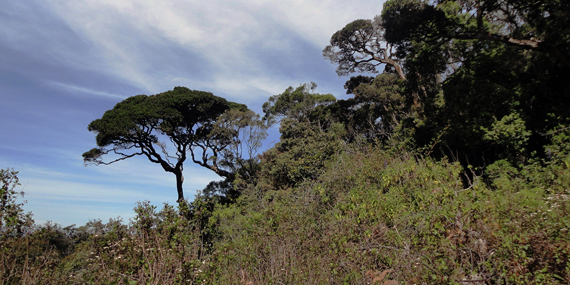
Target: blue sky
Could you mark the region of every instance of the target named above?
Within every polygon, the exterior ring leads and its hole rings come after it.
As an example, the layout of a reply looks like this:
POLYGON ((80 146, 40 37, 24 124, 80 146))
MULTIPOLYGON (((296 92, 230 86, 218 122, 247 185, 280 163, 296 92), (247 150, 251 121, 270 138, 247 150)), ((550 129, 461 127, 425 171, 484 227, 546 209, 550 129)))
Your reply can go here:
MULTIPOLYGON (((0 168, 14 168, 18 172, 27 203, 24 210, 32 212, 37 223, 52 221, 66 226, 72 224, 82 225, 92 219, 106 220, 120 216, 127 222, 137 201, 148 200, 153 204, 174 203, 177 197, 174 176, 141 156, 106 166, 84 166, 81 154, 95 146, 95 135, 87 130, 87 125, 123 99, 138 94, 157 94, 180 86, 211 92, 229 100, 247 104, 250 109, 261 113, 261 106, 270 96, 282 93, 286 88, 313 81, 318 84, 317 93, 333 93, 338 98, 347 98, 342 87, 347 78, 337 77, 333 64, 322 58, 322 50, 328 43, 331 35, 355 19, 370 19, 381 12, 383 1, 300 0, 270 1, 213 0, 209 1, 167 0, 154 1, 134 0, 4 0, 0 14, 0 151, 0 168)), ((219 179, 216 175, 206 169, 185 163, 185 197, 191 198, 210 181, 219 179)), ((266 144, 277 139, 274 129, 266 144)))

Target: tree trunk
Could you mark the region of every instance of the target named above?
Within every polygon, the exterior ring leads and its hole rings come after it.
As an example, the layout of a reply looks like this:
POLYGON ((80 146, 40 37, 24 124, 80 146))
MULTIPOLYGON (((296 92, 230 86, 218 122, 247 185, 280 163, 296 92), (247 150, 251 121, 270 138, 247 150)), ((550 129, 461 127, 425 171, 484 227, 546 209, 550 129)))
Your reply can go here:
POLYGON ((178 199, 177 202, 181 202, 184 201, 183 186, 182 188, 183 181, 184 179, 181 171, 178 171, 174 172, 176 176, 176 182, 178 195, 178 199))

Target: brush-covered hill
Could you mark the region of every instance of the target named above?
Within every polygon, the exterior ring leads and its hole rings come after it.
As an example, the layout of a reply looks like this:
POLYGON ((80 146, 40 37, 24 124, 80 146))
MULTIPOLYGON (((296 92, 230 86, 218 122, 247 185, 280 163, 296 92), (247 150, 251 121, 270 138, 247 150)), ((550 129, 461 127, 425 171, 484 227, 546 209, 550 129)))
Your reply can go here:
POLYGON ((17 172, 3 169, 0 211, 0 284, 462 284, 570 284, 570 128, 570 1, 546 0, 456 1, 388 0, 376 19, 353 21, 332 35, 330 43, 323 51, 323 56, 337 66, 338 75, 360 74, 349 79, 344 86, 352 98, 338 101, 333 95, 316 93, 316 83, 304 84, 269 98, 263 107, 265 126, 279 126, 280 139, 274 146, 247 160, 247 169, 235 167, 225 180, 210 183, 194 200, 158 209, 145 200, 135 207, 136 218, 127 223, 120 220, 92 221, 81 227, 36 226, 17 202, 17 172))

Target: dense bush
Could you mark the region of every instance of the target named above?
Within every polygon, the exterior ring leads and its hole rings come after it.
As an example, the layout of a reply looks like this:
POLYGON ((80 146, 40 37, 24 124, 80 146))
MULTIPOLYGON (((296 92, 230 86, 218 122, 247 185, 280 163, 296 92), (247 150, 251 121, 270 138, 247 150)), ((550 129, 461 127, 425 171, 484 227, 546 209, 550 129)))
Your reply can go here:
MULTIPOLYGON (((4 237, 1 258, 3 284, 173 284, 306 284, 364 284, 374 282, 378 284, 441 284, 567 284, 570 280, 570 218, 570 175, 568 157, 562 149, 549 161, 537 161, 522 168, 513 166, 505 160, 495 162, 484 170, 463 168, 459 163, 448 159, 438 160, 409 153, 396 154, 371 145, 339 145, 336 153, 319 163, 321 169, 287 187, 274 188, 276 173, 263 170, 255 183, 248 183, 234 203, 205 203, 207 197, 200 196, 191 204, 182 203, 178 208, 166 204, 160 212, 148 202, 141 202, 135 209, 136 217, 128 224, 112 219, 107 224, 96 220, 77 228, 46 224, 20 237, 4 237)), ((262 168, 285 172, 272 166, 273 161, 304 158, 283 153, 263 162, 262 168)), ((311 148, 323 148, 318 142, 304 148, 304 155, 313 156, 311 148)))
MULTIPOLYGON (((478 176, 465 188, 462 166, 447 160, 436 161, 407 154, 392 157, 381 149, 350 150, 329 164, 326 171, 319 179, 285 191, 269 191, 260 199, 253 189, 248 189, 237 204, 218 209, 214 212, 222 235, 214 247, 212 273, 215 281, 221 284, 247 282, 255 284, 281 283, 358 284, 389 271, 388 278, 411 284, 458 283, 467 280, 495 284, 526 284, 533 283, 564 284, 570 281, 570 239, 567 233, 570 223, 567 217, 570 204, 568 180, 552 179, 547 183, 522 182, 521 177, 504 177, 511 174, 509 165, 495 165, 491 188, 478 176), (517 179, 521 180, 518 185, 508 184, 517 179)), ((548 175, 553 171, 548 168, 534 169, 534 178, 548 175)))

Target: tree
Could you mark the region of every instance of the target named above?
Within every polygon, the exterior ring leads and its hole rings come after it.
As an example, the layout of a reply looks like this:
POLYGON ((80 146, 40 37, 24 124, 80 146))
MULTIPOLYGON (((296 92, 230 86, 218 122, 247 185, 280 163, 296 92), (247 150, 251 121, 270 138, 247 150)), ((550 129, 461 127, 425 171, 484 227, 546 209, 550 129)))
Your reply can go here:
MULTIPOLYGON (((264 139, 267 137, 267 132, 268 126, 263 122, 258 114, 250 110, 242 111, 238 109, 230 109, 220 116, 216 122, 213 129, 212 134, 220 139, 225 138, 222 144, 228 146, 220 151, 220 157, 224 157, 220 162, 220 166, 227 169, 231 173, 240 175, 242 179, 249 180, 253 178, 256 174, 257 159, 256 155, 263 144, 264 139)), ((231 180, 234 177, 227 177, 231 180)))
POLYGON ((386 64, 389 71, 395 71, 402 79, 406 79, 406 68, 404 64, 414 46, 421 42, 427 42, 432 46, 449 44, 458 40, 472 40, 502 43, 524 49, 548 54, 566 66, 570 66, 570 36, 570 21, 568 17, 570 6, 569 1, 551 0, 457 0, 424 1, 419 0, 390 0, 385 3, 381 16, 377 16, 372 20, 355 20, 331 36, 330 44, 323 51, 323 56, 338 65, 337 72, 340 76, 356 72, 377 73, 377 65, 386 64))
POLYGON ((378 72, 376 68, 378 65, 385 64, 394 69, 401 79, 407 79, 401 63, 402 59, 394 51, 391 45, 384 38, 385 31, 382 25, 378 21, 360 19, 353 21, 337 32, 331 37, 330 44, 323 51, 323 56, 328 59, 333 63, 338 64, 337 71, 337 75, 347 75, 355 72, 374 73, 378 72))
POLYGON ((23 207, 23 203, 17 203, 16 200, 19 195, 24 195, 24 192, 18 192, 14 189, 19 185, 18 172, 12 169, 0 169, 0 243, 4 238, 11 237, 16 237, 21 236, 31 229, 34 223, 31 213, 24 213, 23 207))
POLYGON ((279 121, 280 125, 279 130, 281 134, 280 141, 272 148, 264 152, 260 169, 260 177, 264 177, 258 184, 262 189, 270 184, 273 189, 279 189, 292 187, 306 180, 314 179, 322 169, 327 161, 341 151, 343 143, 341 139, 344 132, 343 126, 335 121, 327 107, 331 106, 337 101, 333 95, 314 93, 317 86, 314 82, 307 84, 303 84, 296 88, 290 87, 280 94, 272 96, 263 105, 264 119, 272 124, 279 121))
POLYGON ((400 126, 406 117, 405 106, 400 85, 402 81, 394 74, 384 73, 377 76, 369 83, 363 82, 353 89, 354 99, 354 104, 349 110, 349 116, 343 116, 349 120, 344 122, 342 114, 335 116, 348 127, 349 126, 355 131, 360 131, 366 137, 370 139, 380 139, 384 141, 388 139, 394 134, 394 130, 400 126))
POLYGON ((331 94, 321 94, 313 92, 318 85, 313 82, 307 84, 303 84, 296 88, 290 87, 285 90, 282 94, 271 96, 268 101, 263 104, 263 111, 265 115, 263 119, 271 125, 276 123, 276 121, 283 119, 290 122, 298 123, 302 122, 309 123, 314 123, 321 127, 324 122, 315 111, 321 108, 329 105, 335 102, 336 98, 331 94))
POLYGON ((231 177, 239 166, 243 164, 242 153, 233 152, 241 142, 240 136, 247 127, 255 122, 255 116, 245 105, 231 102, 207 92, 193 90, 183 87, 175 87, 173 90, 151 96, 141 95, 130 97, 119 103, 112 109, 105 112, 102 118, 95 120, 89 124, 88 130, 96 133, 96 141, 98 146, 83 154, 85 164, 106 165, 140 155, 147 157, 151 162, 160 164, 163 169, 175 175, 179 202, 183 200, 183 164, 189 156, 194 163, 211 170, 223 177, 231 177), (102 157, 109 154, 114 155, 113 161, 104 162, 102 157), (170 149, 165 142, 165 140, 171 141, 170 149))
MULTIPOLYGON (((413 134, 414 147, 424 149, 433 154, 432 149, 438 144, 443 154, 452 154, 464 163, 484 165, 497 159, 508 159, 518 165, 534 155, 545 157, 544 145, 548 143, 548 135, 553 128, 567 125, 570 120, 570 102, 568 98, 570 67, 568 55, 570 51, 570 2, 555 0, 388 0, 381 14, 372 20, 355 20, 334 34, 329 45, 322 51, 325 58, 338 65, 337 73, 344 76, 353 73, 376 73, 381 65, 385 65, 384 73, 395 74, 400 78, 402 88, 400 92, 402 104, 394 108, 396 119, 405 118, 407 133, 413 134)), ((364 78, 352 78, 347 84, 353 94, 376 88, 364 78)), ((386 120, 387 114, 380 113, 381 120, 386 120)))
POLYGON ((229 139, 227 147, 221 151, 221 156, 225 158, 221 162, 221 166, 227 168, 232 174, 223 180, 210 182, 202 191, 203 195, 210 198, 216 196, 223 201, 232 201, 240 195, 240 185, 251 182, 256 179, 259 168, 259 160, 256 155, 263 144, 263 140, 268 136, 266 131, 268 127, 261 119, 259 115, 250 110, 243 112, 236 109, 230 109, 220 116, 217 121, 214 128, 213 133, 220 137, 225 137, 229 139), (239 183, 234 183, 239 177, 239 183))

